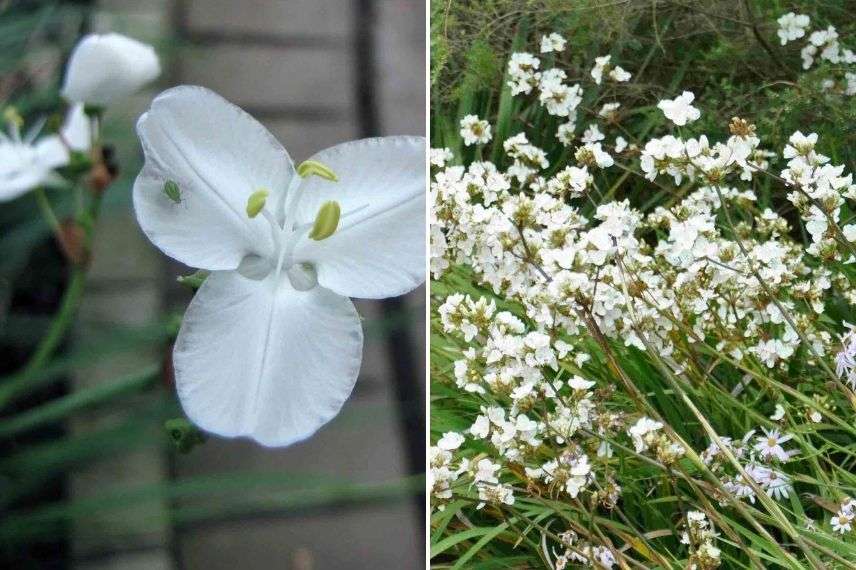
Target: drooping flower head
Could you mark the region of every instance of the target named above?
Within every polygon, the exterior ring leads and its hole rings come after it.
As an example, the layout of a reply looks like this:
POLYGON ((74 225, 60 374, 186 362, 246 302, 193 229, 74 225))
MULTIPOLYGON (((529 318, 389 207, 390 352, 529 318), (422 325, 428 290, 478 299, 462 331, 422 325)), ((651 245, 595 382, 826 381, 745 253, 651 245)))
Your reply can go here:
POLYGON ((375 138, 345 143, 320 152, 297 168, 275 138, 248 114, 205 88, 184 86, 168 90, 155 98, 149 111, 140 118, 137 128, 145 155, 145 164, 134 185, 134 206, 139 224, 150 240, 166 254, 189 266, 212 271, 187 309, 173 354, 178 396, 188 417, 202 429, 227 437, 248 436, 265 445, 286 445, 306 438, 337 414, 354 385, 361 364, 362 334, 359 318, 349 297, 380 298, 404 294, 424 280, 424 139, 416 137, 375 138))

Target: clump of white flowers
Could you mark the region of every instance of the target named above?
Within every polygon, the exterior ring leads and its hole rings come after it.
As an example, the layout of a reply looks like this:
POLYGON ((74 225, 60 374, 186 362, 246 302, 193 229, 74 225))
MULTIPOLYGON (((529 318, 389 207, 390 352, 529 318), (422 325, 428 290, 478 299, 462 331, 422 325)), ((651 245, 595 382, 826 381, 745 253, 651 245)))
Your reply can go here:
MULTIPOLYGON (((856 332, 842 333, 828 314, 831 298, 856 306, 851 274, 856 257, 856 224, 852 219, 856 190, 848 168, 829 157, 834 144, 805 129, 774 145, 746 118, 732 117, 717 136, 698 128, 704 106, 689 89, 657 101, 659 128, 638 139, 622 124, 631 113, 615 84, 631 76, 605 56, 597 58, 589 80, 577 80, 586 69, 543 68, 537 56, 514 52, 508 66, 509 85, 523 108, 509 135, 493 141, 493 159, 462 163, 439 148, 432 155, 430 250, 432 275, 441 284, 434 296, 434 329, 449 344, 441 350, 448 362, 437 375, 460 398, 464 440, 435 479, 432 502, 440 509, 456 496, 513 517, 524 505, 555 501, 572 506, 543 534, 541 551, 556 569, 581 565, 608 568, 624 563, 628 552, 579 523, 560 533, 554 524, 566 518, 622 517, 631 496, 656 497, 658 477, 670 496, 689 496, 697 511, 678 504, 688 568, 713 569, 724 563, 723 551, 740 538, 724 519, 764 510, 784 533, 793 502, 815 509, 799 486, 810 487, 800 468, 825 454, 812 446, 831 429, 843 440, 856 432, 842 415, 856 396, 856 332), (634 176, 648 194, 629 197, 611 173, 634 176), (721 405, 734 421, 712 426, 706 411, 721 405), (622 466, 629 462, 647 475, 622 479, 622 466)), ((849 532, 856 507, 845 500, 830 524, 837 533, 849 532)), ((779 23, 789 42, 808 34, 808 21, 789 17, 779 23)), ((444 433, 435 445, 441 451, 459 439, 444 433)), ((813 491, 823 495, 835 492, 819 484, 813 491)))
POLYGON ((714 543, 718 535, 703 511, 688 511, 685 520, 685 529, 681 536, 681 543, 687 545, 690 550, 690 561, 689 568, 693 570, 710 570, 719 567, 721 562, 721 551, 714 543))
POLYGON ((560 52, 564 51, 566 43, 566 39, 558 33, 553 32, 548 35, 542 36, 540 49, 541 53, 560 52))
POLYGON ((805 36, 806 30, 810 24, 810 17, 804 14, 797 14, 790 12, 781 16, 777 21, 779 28, 777 32, 780 42, 783 46, 792 41, 801 38, 805 36))
POLYGON ((856 72, 848 69, 856 63, 856 53, 841 43, 839 33, 835 26, 829 25, 825 28, 815 30, 810 32, 810 19, 807 15, 790 12, 778 18, 779 28, 777 32, 781 45, 785 45, 795 40, 808 36, 800 52, 803 70, 808 70, 813 67, 818 59, 822 62, 826 62, 832 66, 830 73, 821 82, 821 87, 826 91, 839 93, 849 97, 856 94, 856 72))

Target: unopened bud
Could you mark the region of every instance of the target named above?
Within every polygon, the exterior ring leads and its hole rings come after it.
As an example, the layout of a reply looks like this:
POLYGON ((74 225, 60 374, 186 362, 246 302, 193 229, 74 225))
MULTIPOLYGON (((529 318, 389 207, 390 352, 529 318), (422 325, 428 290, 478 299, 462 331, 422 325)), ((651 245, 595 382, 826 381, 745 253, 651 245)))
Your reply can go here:
POLYGON ((330 181, 336 182, 338 179, 337 175, 327 166, 317 161, 311 160, 306 160, 297 167, 297 173, 304 178, 314 175, 330 181))
POLYGON ((328 238, 335 232, 338 227, 341 211, 339 203, 335 201, 326 201, 320 208, 317 214, 313 227, 308 236, 312 239, 318 241, 328 238))
POLYGON ((175 418, 165 422, 164 426, 172 442, 180 453, 188 453, 196 446, 205 442, 207 438, 205 434, 187 420, 183 418, 175 418))
POLYGON ((265 205, 269 192, 265 189, 260 189, 250 195, 247 202, 246 211, 249 218, 254 218, 261 212, 265 205))
POLYGON ((10 106, 5 109, 3 113, 3 117, 6 122, 19 128, 23 126, 24 122, 23 118, 15 107, 10 106))

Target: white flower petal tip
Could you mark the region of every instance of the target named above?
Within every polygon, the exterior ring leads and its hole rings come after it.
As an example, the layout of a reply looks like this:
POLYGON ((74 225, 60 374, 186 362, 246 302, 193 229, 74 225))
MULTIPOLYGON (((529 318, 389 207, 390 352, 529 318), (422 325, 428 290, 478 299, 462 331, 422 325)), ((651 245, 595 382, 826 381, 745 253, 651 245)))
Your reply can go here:
POLYGON ((174 358, 176 386, 181 403, 189 418, 203 430, 225 437, 248 437, 263 445, 273 447, 287 446, 307 438, 337 415, 352 390, 361 365, 363 337, 358 315, 350 300, 319 287, 302 292, 290 288, 287 280, 266 279, 257 281, 245 278, 236 272, 216 272, 211 274, 197 293, 186 313, 175 347, 174 358))
POLYGON ((331 182, 314 176, 301 181, 302 199, 297 217, 300 223, 312 224, 324 203, 335 199, 341 209, 341 218, 335 233, 322 240, 302 239, 295 248, 295 261, 311 263, 317 267, 319 284, 342 295, 360 298, 384 298, 405 294, 425 281, 425 199, 426 189, 425 166, 425 140, 420 137, 397 136, 359 140, 338 145, 316 154, 312 159, 325 165, 337 175, 339 181, 331 182))
POLYGON ((113 102, 136 92, 159 76, 161 71, 158 57, 152 46, 116 33, 86 35, 74 48, 69 60, 61 93, 68 101, 100 107, 106 106, 113 102))

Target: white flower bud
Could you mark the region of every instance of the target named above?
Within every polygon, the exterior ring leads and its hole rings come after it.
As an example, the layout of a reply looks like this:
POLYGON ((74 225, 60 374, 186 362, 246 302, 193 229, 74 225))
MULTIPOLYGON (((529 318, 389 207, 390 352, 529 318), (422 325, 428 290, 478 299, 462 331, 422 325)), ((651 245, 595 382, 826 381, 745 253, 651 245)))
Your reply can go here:
POLYGON ((161 71, 157 55, 151 46, 118 34, 89 34, 74 47, 69 60, 61 93, 67 100, 95 107, 103 107, 118 99, 129 96, 157 77, 161 71))

